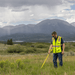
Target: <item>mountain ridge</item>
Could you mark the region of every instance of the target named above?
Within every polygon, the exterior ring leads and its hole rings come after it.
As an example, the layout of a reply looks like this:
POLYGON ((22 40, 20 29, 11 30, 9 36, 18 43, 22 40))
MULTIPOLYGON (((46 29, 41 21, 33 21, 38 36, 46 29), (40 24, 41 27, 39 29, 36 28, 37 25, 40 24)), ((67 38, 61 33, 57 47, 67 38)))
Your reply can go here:
MULTIPOLYGON (((43 34, 52 35, 50 34, 54 31, 56 31, 58 35, 65 37, 73 37, 75 33, 75 27, 69 23, 65 21, 58 19, 47 19, 40 22, 41 23, 33 24, 27 24, 29 25, 22 24, 15 26, 8 26, 1 28, 0 29, 0 35, 1 39, 4 35, 4 37, 7 36, 9 37, 10 34, 12 37, 13 34, 18 35, 16 34, 20 34, 18 37, 21 36, 22 38, 21 34, 29 34, 31 35, 31 33, 34 37, 34 34, 43 34)), ((39 35, 38 36, 39 38, 39 35)), ((15 36, 14 37, 15 39, 15 36)))

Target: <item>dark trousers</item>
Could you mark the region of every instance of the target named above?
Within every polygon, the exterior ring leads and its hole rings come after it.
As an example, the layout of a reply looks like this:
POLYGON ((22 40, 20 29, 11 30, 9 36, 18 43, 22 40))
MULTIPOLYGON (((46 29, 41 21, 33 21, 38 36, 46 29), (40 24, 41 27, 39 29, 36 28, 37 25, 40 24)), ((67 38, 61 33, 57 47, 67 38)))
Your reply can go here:
POLYGON ((62 53, 58 53, 54 54, 53 52, 53 59, 54 67, 57 67, 57 58, 59 58, 59 65, 62 66, 63 65, 62 58, 62 53))

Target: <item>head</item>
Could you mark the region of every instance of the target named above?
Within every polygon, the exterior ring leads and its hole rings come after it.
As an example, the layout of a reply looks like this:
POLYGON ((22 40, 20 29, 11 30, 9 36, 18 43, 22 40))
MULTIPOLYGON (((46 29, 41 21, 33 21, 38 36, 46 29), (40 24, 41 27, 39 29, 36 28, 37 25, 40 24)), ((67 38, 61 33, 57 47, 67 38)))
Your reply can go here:
POLYGON ((57 34, 54 30, 54 32, 52 32, 52 37, 57 38, 57 34))

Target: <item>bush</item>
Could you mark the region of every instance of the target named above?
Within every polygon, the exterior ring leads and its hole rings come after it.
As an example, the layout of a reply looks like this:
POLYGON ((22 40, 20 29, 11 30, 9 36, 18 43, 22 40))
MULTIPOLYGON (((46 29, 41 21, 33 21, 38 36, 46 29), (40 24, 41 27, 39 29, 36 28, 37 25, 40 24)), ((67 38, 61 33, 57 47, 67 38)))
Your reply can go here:
POLYGON ((0 60, 0 71, 3 72, 7 72, 10 66, 10 63, 7 59, 6 61, 2 60, 1 62, 0 60))
POLYGON ((31 44, 33 43, 26 42, 21 45, 28 46, 33 45, 31 44))
POLYGON ((22 59, 17 59, 16 61, 18 70, 19 69, 23 69, 24 67, 24 63, 20 60, 22 59))
POLYGON ((3 68, 5 64, 5 61, 3 59, 0 63, 0 67, 3 68))
POLYGON ((27 48, 25 52, 26 53, 34 53, 38 50, 35 48, 29 47, 31 48, 27 48))
POLYGON ((25 53, 26 52, 21 52, 20 55, 24 55, 25 53))
POLYGON ((75 46, 75 43, 71 44, 74 46, 75 46))
POLYGON ((65 46, 65 51, 68 51, 72 48, 70 47, 65 46))
POLYGON ((12 63, 10 65, 11 69, 14 69, 15 65, 16 64, 12 63))
POLYGON ((40 44, 36 46, 38 47, 36 48, 47 48, 47 46, 45 45, 40 44))
POLYGON ((19 44, 14 46, 8 47, 7 52, 10 53, 19 53, 24 51, 24 48, 20 45, 19 44))

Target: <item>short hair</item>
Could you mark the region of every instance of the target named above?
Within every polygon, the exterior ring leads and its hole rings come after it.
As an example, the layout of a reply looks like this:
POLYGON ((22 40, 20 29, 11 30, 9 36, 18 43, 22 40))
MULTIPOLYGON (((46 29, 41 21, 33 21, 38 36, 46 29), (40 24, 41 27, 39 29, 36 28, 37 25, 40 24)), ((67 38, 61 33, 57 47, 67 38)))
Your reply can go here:
POLYGON ((54 34, 55 35, 58 33, 54 32, 56 31, 52 32, 52 36, 54 34))

